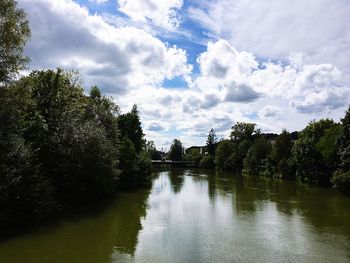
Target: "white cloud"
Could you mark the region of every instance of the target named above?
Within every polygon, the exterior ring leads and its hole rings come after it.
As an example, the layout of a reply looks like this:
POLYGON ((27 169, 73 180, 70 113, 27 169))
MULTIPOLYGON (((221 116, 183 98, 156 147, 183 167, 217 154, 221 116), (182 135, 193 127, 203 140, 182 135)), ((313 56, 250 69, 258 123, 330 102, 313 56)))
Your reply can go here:
POLYGON ((198 58, 198 62, 200 66, 202 74, 206 77, 210 77, 215 79, 219 79, 225 81, 231 81, 233 77, 236 82, 244 82, 244 77, 251 74, 252 71, 257 68, 258 64, 254 56, 250 53, 244 51, 240 52, 236 50, 236 49, 226 41, 221 39, 216 42, 209 42, 207 47, 207 51, 201 54, 198 58))
MULTIPOLYGON (((170 46, 144 30, 133 26, 128 26, 127 20, 113 25, 107 22, 99 14, 91 15, 87 9, 70 0, 51 1, 47 0, 39 0, 33 5, 31 0, 20 0, 19 3, 28 13, 32 30, 32 38, 26 48, 26 53, 32 58, 31 67, 39 69, 62 67, 69 69, 79 70, 85 81, 85 87, 97 84, 107 94, 113 96, 124 112, 131 109, 134 102, 138 105, 146 137, 155 141, 158 147, 168 146, 175 136, 180 138, 186 146, 203 144, 210 128, 214 128, 219 137, 228 137, 231 125, 238 121, 256 122, 264 132, 279 132, 283 127, 292 130, 301 129, 313 118, 332 117, 336 119, 342 116, 349 99, 349 87, 344 80, 344 71, 336 59, 333 63, 317 62, 313 53, 306 50, 301 52, 282 52, 281 58, 286 58, 281 62, 257 59, 261 54, 259 48, 253 49, 242 49, 242 45, 233 45, 233 35, 227 40, 220 39, 208 43, 207 50, 198 56, 197 61, 200 70, 197 74, 192 74, 192 66, 188 64, 186 51, 175 46, 170 46), (188 87, 173 89, 161 87, 164 80, 177 77, 183 78, 188 82, 188 87)), ((222 25, 215 30, 216 21, 210 12, 217 12, 207 10, 210 14, 208 24, 213 32, 225 32, 226 25, 222 25)), ((144 19, 150 19, 155 23, 159 23, 144 14, 144 19)), ((277 50, 273 57, 279 57, 277 50)), ((231 7, 223 7, 228 12, 231 7)), ((192 10, 192 15, 200 13, 192 10)))
POLYGON ((275 106, 271 105, 267 105, 259 111, 259 114, 260 118, 274 118, 279 117, 281 113, 279 108, 275 106))
POLYGON ((319 92, 314 92, 307 95, 303 101, 300 101, 292 102, 292 105, 297 108, 297 110, 303 113, 308 113, 324 111, 326 109, 336 109, 340 107, 344 106, 344 95, 346 99, 347 94, 343 94, 337 90, 323 90, 319 92))
POLYGON ((348 82, 350 73, 350 26, 350 6, 348 0, 295 0, 286 2, 282 0, 215 0, 211 1, 196 1, 196 5, 188 9, 189 17, 201 24, 213 39, 225 39, 239 50, 246 50, 261 58, 267 58, 281 60, 287 60, 291 52, 302 52, 305 56, 305 63, 330 63, 344 71, 348 82))
POLYGON ((88 85, 98 84, 104 91, 120 94, 125 93, 132 89, 136 89, 148 84, 159 85, 166 79, 190 74, 192 67, 187 64, 187 55, 184 50, 169 46, 143 30, 132 27, 115 27, 108 24, 98 15, 90 15, 88 10, 69 0, 54 1, 44 0, 38 0, 34 6, 30 0, 20 0, 20 6, 24 7, 29 16, 32 32, 32 37, 26 48, 26 52, 32 59, 31 68, 48 68, 63 67, 69 69, 79 70, 85 78, 88 85))
POLYGON ((155 132, 162 131, 168 131, 170 127, 169 128, 169 123, 168 123, 161 121, 155 120, 157 121, 149 121, 144 123, 146 130, 155 132))
POLYGON ((260 95, 249 86, 245 85, 246 84, 243 84, 239 85, 232 85, 231 87, 227 88, 227 91, 225 99, 226 101, 237 102, 250 102, 256 100, 260 95))
POLYGON ((149 86, 140 92, 136 91, 128 94, 126 101, 132 101, 138 103, 143 120, 146 124, 147 129, 153 131, 153 138, 157 143, 170 141, 175 137, 180 137, 187 147, 194 144, 204 144, 209 128, 215 128, 219 137, 227 137, 233 124, 238 121, 256 122, 264 132, 279 132, 284 128, 294 131, 303 128, 311 119, 329 117, 330 113, 337 118, 342 115, 349 98, 345 91, 349 90, 340 84, 341 73, 339 69, 329 64, 304 64, 300 56, 288 65, 270 62, 260 66, 252 53, 238 51, 224 40, 213 43, 209 43, 207 50, 199 56, 198 61, 201 70, 199 75, 193 78, 193 81, 188 89, 170 89, 149 86), (168 132, 175 129, 177 133, 168 132), (170 126, 163 126, 166 122, 170 126), (157 140, 157 136, 163 138, 157 140))
POLYGON ((117 0, 119 6, 119 10, 127 15, 132 19, 136 21, 146 22, 148 19, 158 26, 162 27, 169 30, 175 30, 179 25, 181 20, 177 13, 177 9, 181 9, 183 4, 183 0, 163 0, 159 1, 155 0, 117 0))

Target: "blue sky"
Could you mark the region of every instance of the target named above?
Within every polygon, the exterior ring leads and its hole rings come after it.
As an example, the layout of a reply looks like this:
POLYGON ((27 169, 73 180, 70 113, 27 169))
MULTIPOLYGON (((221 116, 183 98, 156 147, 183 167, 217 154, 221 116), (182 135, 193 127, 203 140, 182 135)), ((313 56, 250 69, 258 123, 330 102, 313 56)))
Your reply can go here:
POLYGON ((62 67, 68 70, 79 70, 87 92, 92 85, 98 85, 102 91, 113 98, 123 112, 128 111, 135 102, 139 108, 146 138, 155 141, 157 146, 167 148, 175 137, 181 139, 186 146, 204 144, 209 130, 214 127, 219 137, 226 138, 232 125, 238 121, 255 122, 263 132, 279 132, 284 128, 292 131, 302 129, 310 120, 330 117, 339 120, 349 105, 350 58, 350 6, 347 0, 297 0, 289 2, 281 0, 214 0, 210 1, 194 0, 78 0, 18 0, 19 4, 28 14, 32 31, 32 37, 25 50, 26 54, 31 57, 30 68, 41 69, 62 67))

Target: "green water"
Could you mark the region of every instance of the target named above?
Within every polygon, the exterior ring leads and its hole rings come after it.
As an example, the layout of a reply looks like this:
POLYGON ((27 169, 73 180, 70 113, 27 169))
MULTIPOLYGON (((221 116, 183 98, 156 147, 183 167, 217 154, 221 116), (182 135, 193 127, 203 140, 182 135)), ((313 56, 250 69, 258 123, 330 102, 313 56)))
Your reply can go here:
POLYGON ((293 262, 350 262, 350 198, 328 189, 301 186, 291 182, 239 177, 226 173, 217 174, 213 171, 179 170, 156 172, 151 188, 132 191, 118 194, 114 201, 100 208, 91 207, 89 212, 82 211, 53 222, 38 227, 31 231, 0 240, 0 262, 127 262, 293 262))

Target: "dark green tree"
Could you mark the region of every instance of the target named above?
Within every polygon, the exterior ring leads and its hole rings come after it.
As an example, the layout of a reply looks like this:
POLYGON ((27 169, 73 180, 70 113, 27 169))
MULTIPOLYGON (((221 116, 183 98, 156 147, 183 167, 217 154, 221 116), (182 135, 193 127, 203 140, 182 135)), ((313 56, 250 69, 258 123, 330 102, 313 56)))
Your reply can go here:
POLYGON ((293 179, 293 173, 290 169, 288 163, 288 159, 290 158, 291 154, 291 150, 293 145, 291 139, 290 133, 285 130, 283 130, 281 134, 277 137, 273 146, 273 150, 271 155, 271 159, 273 166, 278 169, 277 170, 276 172, 278 177, 293 179))
POLYGON ((207 154, 209 155, 206 155, 200 160, 199 165, 200 168, 215 168, 215 164, 214 162, 215 160, 213 155, 207 154))
POLYGON ((12 80, 20 70, 24 69, 29 59, 23 55, 23 50, 24 46, 31 34, 28 20, 24 10, 17 8, 17 3, 13 0, 1 0, 0 3, 0 85, 12 80))
POLYGON ((174 161, 181 161, 183 156, 183 146, 180 140, 176 139, 175 138, 170 148, 169 154, 169 158, 174 161))
POLYGON ((100 127, 104 129, 106 133, 108 138, 116 144, 118 143, 119 137, 118 122, 117 122, 120 111, 118 105, 115 104, 112 99, 102 95, 98 87, 97 86, 93 86, 90 91, 90 95, 88 99, 86 110, 86 115, 87 119, 94 119, 100 127))
POLYGON ((270 144, 269 143, 265 138, 261 136, 254 141, 254 143, 249 149, 243 163, 243 174, 256 176, 263 175, 263 173, 267 168, 268 156, 270 153, 272 149, 270 144))
POLYGON ((161 160, 161 155, 159 151, 157 150, 155 145, 153 141, 146 141, 145 148, 145 150, 152 160, 161 160))
POLYGON ((120 132, 122 138, 124 137, 128 137, 135 146, 136 153, 140 153, 143 147, 145 142, 144 140, 144 136, 141 124, 137 107, 136 103, 132 108, 131 112, 124 114, 120 115, 118 119, 118 124, 120 132))
POLYGON ((229 140, 223 140, 219 142, 216 151, 215 160, 215 164, 218 169, 229 169, 228 161, 230 156, 234 150, 235 146, 233 142, 229 140))
POLYGON ((339 160, 339 156, 337 155, 338 149, 337 140, 341 130, 341 125, 337 123, 336 124, 329 128, 324 130, 323 136, 320 138, 316 145, 316 148, 320 153, 325 163, 330 170, 334 171, 337 167, 339 160))
POLYGON ((186 160, 191 161, 193 162, 195 167, 199 167, 199 164, 203 156, 204 155, 200 154, 200 149, 198 148, 189 148, 191 149, 186 149, 186 160))
MULTIPOLYGON (((329 119, 323 119, 321 120, 312 122, 299 134, 299 138, 293 146, 292 150, 292 154, 290 162, 291 165, 295 170, 296 179, 302 182, 305 182, 313 184, 318 184, 326 186, 330 185, 330 176, 333 172, 331 167, 327 165, 327 161, 324 159, 321 151, 324 147, 321 139, 327 137, 332 137, 334 138, 332 129, 337 129, 338 124, 329 119), (330 133, 327 135, 327 130, 330 133)), ((333 146, 329 145, 327 147, 333 148, 333 146)), ((330 139, 324 140, 331 141, 330 139)), ((335 145, 335 139, 333 143, 335 145)))
POLYGON ((137 155, 136 151, 135 146, 131 140, 127 137, 123 137, 121 141, 120 150, 121 155, 120 156, 120 168, 122 169, 124 177, 130 176, 135 169, 137 159, 137 155))
POLYGON ((340 163, 338 169, 334 173, 332 178, 332 182, 335 188, 337 188, 349 194, 350 194, 350 106, 341 122, 341 127, 339 135, 337 142, 338 150, 338 154, 340 159, 340 163))
POLYGON ((214 129, 211 129, 209 132, 208 137, 206 143, 208 150, 209 155, 214 156, 215 156, 216 145, 217 143, 217 139, 214 129))
POLYGON ((1 183, 0 200, 3 209, 0 216, 4 222, 16 222, 38 218, 44 216, 54 209, 58 203, 61 207, 77 202, 95 199, 99 197, 112 194, 116 189, 118 176, 119 144, 118 138, 112 134, 117 134, 116 117, 113 112, 112 108, 97 107, 94 99, 85 95, 79 81, 74 74, 60 70, 54 71, 34 71, 30 75, 0 89, 0 179, 1 183), (97 111, 91 111, 92 107, 97 111))
POLYGON ((244 140, 253 141, 254 137, 255 134, 259 134, 260 132, 260 130, 256 129, 256 125, 255 123, 251 123, 237 122, 233 127, 232 125, 230 137, 231 139, 232 140, 239 143, 240 142, 244 140))

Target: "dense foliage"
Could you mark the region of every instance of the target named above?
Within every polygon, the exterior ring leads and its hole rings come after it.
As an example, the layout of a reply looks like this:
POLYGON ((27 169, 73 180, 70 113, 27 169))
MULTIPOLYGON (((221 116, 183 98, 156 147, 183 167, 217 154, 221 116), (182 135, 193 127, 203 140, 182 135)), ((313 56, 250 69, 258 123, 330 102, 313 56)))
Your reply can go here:
POLYGON ((117 189, 121 179, 146 180, 151 167, 150 156, 143 146, 143 134, 136 107, 131 112, 124 115, 119 115, 119 109, 112 100, 102 95, 97 87, 92 87, 89 97, 85 95, 76 74, 59 70, 34 71, 30 75, 0 89, 0 193, 0 217, 1 225, 18 222, 23 220, 40 218, 56 210, 72 204, 93 200, 113 194, 117 189), (132 123, 134 130, 126 129, 118 130, 118 124, 120 120, 132 123))
POLYGON ((216 148, 217 140, 216 134, 214 129, 211 129, 208 135, 208 137, 206 143, 208 151, 208 154, 214 156, 215 156, 215 152, 216 148))
POLYGON ((180 140, 176 139, 175 138, 170 148, 169 155, 170 160, 175 161, 179 161, 183 160, 183 150, 184 152, 183 146, 180 140))
POLYGON ((138 181, 148 181, 148 175, 151 170, 151 163, 152 153, 154 156, 155 147, 150 143, 146 143, 141 125, 140 119, 137 107, 138 106, 134 105, 129 113, 119 115, 118 120, 117 120, 120 131, 121 148, 120 149, 120 167, 122 170, 122 181, 128 183, 134 183, 138 181))
POLYGON ((23 49, 26 42, 30 36, 29 22, 25 13, 22 9, 18 9, 14 0, 1 0, 0 3, 0 69, 0 86, 14 78, 18 72, 20 70, 24 69, 27 62, 28 62, 28 58, 23 55, 23 49))
POLYGON ((17 8, 15 0, 5 0, 0 2, 0 166, 0 227, 21 222, 39 219, 73 204, 96 200, 113 194, 120 186, 122 182, 148 181, 151 168, 151 155, 155 155, 154 145, 145 146, 145 141, 137 108, 135 104, 130 113, 120 114, 119 107, 109 98, 103 96, 97 87, 92 87, 89 95, 85 95, 79 77, 76 73, 57 70, 34 71, 25 77, 15 80, 18 72, 24 68, 28 60, 23 54, 24 45, 31 34, 27 18, 23 10, 17 8))
POLYGON ((337 147, 339 147, 337 152, 340 160, 339 162, 338 169, 334 172, 333 176, 332 181, 335 187, 350 194, 350 106, 344 118, 341 121, 342 123, 338 138, 337 139, 337 147))
POLYGON ((340 124, 328 119, 322 119, 318 121, 312 121, 300 132, 289 133, 284 129, 280 135, 274 134, 265 134, 261 133, 254 123, 245 123, 239 122, 234 125, 231 130, 230 139, 222 140, 217 143, 214 139, 215 133, 213 129, 209 132, 206 147, 200 147, 207 150, 200 155, 198 147, 186 152, 186 158, 192 161, 195 166, 206 168, 212 168, 228 170, 241 173, 247 176, 266 176, 277 178, 293 180, 305 183, 318 185, 327 187, 332 186, 350 194, 350 107, 340 124), (214 154, 211 149, 215 149, 214 154))

